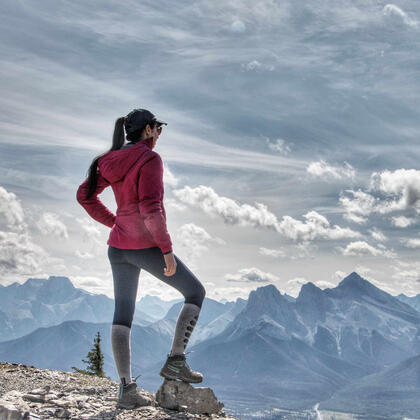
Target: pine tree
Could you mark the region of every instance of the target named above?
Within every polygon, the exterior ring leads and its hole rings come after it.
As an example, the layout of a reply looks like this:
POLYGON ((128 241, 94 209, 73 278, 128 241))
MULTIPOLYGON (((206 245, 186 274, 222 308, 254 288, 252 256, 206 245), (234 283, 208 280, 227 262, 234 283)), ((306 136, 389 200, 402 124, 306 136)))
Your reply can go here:
POLYGON ((93 349, 87 354, 88 360, 81 359, 83 362, 88 365, 86 370, 84 369, 79 369, 73 366, 72 367, 76 372, 91 375, 95 375, 101 377, 105 377, 103 369, 103 363, 104 357, 100 347, 100 342, 101 340, 100 335, 99 330, 96 337, 94 341, 94 345, 93 349))

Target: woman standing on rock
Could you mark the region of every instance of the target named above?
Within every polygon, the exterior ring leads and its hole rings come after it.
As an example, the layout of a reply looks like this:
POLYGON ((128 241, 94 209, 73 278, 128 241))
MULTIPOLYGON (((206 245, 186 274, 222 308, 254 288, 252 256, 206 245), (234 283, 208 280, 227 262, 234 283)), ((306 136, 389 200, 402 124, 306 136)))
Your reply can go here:
POLYGON ((130 334, 134 313, 140 271, 142 268, 182 293, 185 300, 178 317, 171 350, 159 375, 169 379, 180 379, 187 382, 198 383, 202 381, 202 374, 191 370, 186 362, 186 355, 184 351, 198 318, 205 295, 205 290, 202 284, 177 256, 173 253, 171 239, 166 227, 166 214, 163 202, 164 191, 163 180, 163 164, 160 155, 153 150, 163 127, 167 123, 157 119, 150 111, 143 109, 135 109, 126 116, 116 120, 112 146, 110 150, 94 159, 89 170, 89 177, 78 187, 77 200, 93 219, 111 228, 108 244, 108 257, 112 268, 115 299, 115 309, 111 333, 113 353, 120 379, 119 406, 123 408, 131 408, 151 404, 151 400, 140 393, 136 383, 136 378, 131 378, 131 361, 130 334), (115 215, 96 197, 109 185, 112 187, 118 208, 115 215), (124 128, 129 142, 125 144, 124 128))

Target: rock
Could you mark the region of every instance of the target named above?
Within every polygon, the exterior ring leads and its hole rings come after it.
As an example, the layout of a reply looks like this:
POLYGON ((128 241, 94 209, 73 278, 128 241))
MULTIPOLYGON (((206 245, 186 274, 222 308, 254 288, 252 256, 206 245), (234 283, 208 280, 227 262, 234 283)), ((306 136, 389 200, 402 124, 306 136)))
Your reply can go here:
POLYGON ((181 411, 187 411, 194 414, 218 414, 224 406, 224 404, 218 401, 211 389, 207 387, 194 387, 190 384, 182 381, 164 379, 164 382, 158 390, 156 394, 156 399, 160 406, 171 409, 181 411))
POLYGON ((0 400, 0 419, 13 420, 19 420, 23 419, 23 413, 17 408, 13 405, 5 401, 0 400))
MULTIPOLYGON (((86 375, 78 373, 35 368, 25 365, 0 362, 0 420, 28 420, 58 418, 87 420, 106 419, 131 420, 135 419, 148 420, 164 419, 209 420, 209 415, 200 413, 215 413, 223 407, 222 403, 218 402, 210 388, 194 388, 186 383, 175 381, 168 381, 163 384, 156 395, 143 389, 144 394, 151 398, 153 405, 140 407, 133 410, 125 410, 117 407, 119 383, 92 375, 86 375), (176 406, 175 410, 168 408, 168 401, 172 407, 176 406), (159 404, 158 395, 160 399, 165 405, 159 404)), ((222 412, 210 415, 212 420, 239 420, 228 416, 222 412)))

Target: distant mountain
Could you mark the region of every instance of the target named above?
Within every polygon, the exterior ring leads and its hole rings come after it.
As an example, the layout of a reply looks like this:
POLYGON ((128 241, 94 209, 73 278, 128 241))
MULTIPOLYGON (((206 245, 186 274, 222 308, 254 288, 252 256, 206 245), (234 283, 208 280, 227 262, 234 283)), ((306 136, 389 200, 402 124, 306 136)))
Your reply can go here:
POLYGON ((402 293, 400 293, 400 294, 396 296, 396 298, 405 303, 409 305, 416 310, 420 312, 420 294, 410 297, 402 293))
MULTIPOLYGON (((320 402, 331 404, 335 409, 346 408, 348 403, 338 392, 351 384, 364 386, 363 377, 380 378, 379 374, 388 371, 390 376, 380 380, 391 386, 393 376, 397 378, 398 370, 392 371, 397 365, 404 369, 404 363, 420 353, 420 314, 414 308, 382 290, 353 272, 342 280, 337 287, 323 290, 310 282, 303 285, 296 299, 283 294, 272 284, 252 290, 247 300, 239 299, 234 302, 223 303, 206 298, 196 327, 187 348, 189 366, 204 373, 203 386, 210 386, 218 393, 222 393, 231 406, 269 408, 275 406, 298 410, 310 408, 320 402)), ((157 374, 169 351, 177 318, 182 305, 180 300, 169 308, 164 318, 142 327, 135 327, 142 339, 132 344, 133 352, 145 345, 132 359, 134 365, 142 370, 142 383, 153 389, 161 381, 157 374), (153 355, 153 345, 157 347, 157 353, 153 355)), ((7 360, 9 355, 45 360, 38 354, 48 340, 48 331, 55 329, 50 341, 68 357, 66 347, 74 345, 78 355, 83 352, 74 342, 79 339, 74 327, 84 332, 85 325, 71 323, 64 328, 74 328, 69 331, 60 326, 37 330, 37 334, 18 343, 0 343, 0 356, 7 360), (18 350, 32 343, 36 344, 31 355, 26 349, 22 355, 18 350), (65 341, 68 333, 74 340, 65 341)), ((93 324, 83 336, 91 343, 94 332, 93 324)), ((9 320, 0 314, 0 325, 6 325, 9 320)), ((109 331, 104 331, 104 340, 110 345, 109 331)), ((398 393, 389 395, 397 400, 398 393)))
MULTIPOLYGON (((114 380, 119 380, 114 361, 110 336, 112 323, 88 323, 81 321, 66 321, 61 324, 45 328, 39 328, 24 337, 0 343, 0 360, 12 363, 22 363, 48 369, 57 369, 67 371, 72 371, 71 367, 86 368, 82 360, 87 358, 87 353, 92 349, 97 330, 101 336, 101 348, 104 355, 104 371, 114 380)), ((136 376, 149 366, 166 357, 172 342, 172 337, 157 331, 152 327, 148 326, 143 327, 133 324, 131 334, 132 374, 136 376)))
POLYGON ((224 394, 239 399, 245 394, 252 395, 252 390, 259 389, 258 399, 263 403, 296 409, 309 408, 317 402, 327 399, 339 388, 368 374, 372 374, 419 353, 419 337, 420 313, 391 295, 381 290, 355 273, 350 273, 336 288, 322 290, 312 283, 305 284, 294 302, 282 295, 274 285, 260 287, 250 293, 246 305, 220 334, 198 343, 190 348, 195 351, 190 355, 191 365, 207 375, 207 383, 224 394))
POLYGON ((170 308, 175 304, 179 302, 184 301, 184 298, 173 299, 169 301, 162 300, 156 296, 146 295, 139 300, 136 304, 136 308, 139 308, 142 312, 147 314, 151 317, 157 320, 164 318, 170 308))
POLYGON ((405 418, 408 416, 412 418, 419 418, 420 410, 420 354, 403 361, 378 373, 366 376, 342 388, 335 393, 332 398, 321 402, 318 408, 321 410, 332 410, 337 409, 358 414, 381 416, 384 418, 405 418))
MULTIPOLYGON (((81 320, 87 322, 112 322, 115 305, 115 301, 102 294, 93 294, 75 287, 67 277, 51 276, 47 279, 29 278, 24 284, 14 283, 8 286, 0 288, 0 342, 24 336, 38 328, 56 325, 68 320, 81 320)), ((156 320, 136 307, 133 323, 140 325, 147 325, 156 320)))
MULTIPOLYGON (((210 298, 206 297, 203 302, 198 321, 189 341, 189 347, 195 344, 217 335, 224 330, 227 326, 246 305, 246 300, 239 298, 234 302, 228 302, 224 304, 210 298)), ((171 335, 174 334, 177 320, 185 300, 182 301, 174 304, 168 311, 164 318, 151 324, 154 328, 160 329, 171 335)))

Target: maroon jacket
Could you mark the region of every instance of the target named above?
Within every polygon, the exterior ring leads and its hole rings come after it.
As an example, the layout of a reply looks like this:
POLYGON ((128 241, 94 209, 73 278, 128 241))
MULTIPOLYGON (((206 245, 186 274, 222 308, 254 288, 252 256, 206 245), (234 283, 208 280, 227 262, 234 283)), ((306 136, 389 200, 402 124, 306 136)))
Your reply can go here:
POLYGON ((80 185, 77 191, 77 200, 85 209, 92 218, 105 225, 112 228, 108 239, 107 244, 117 248, 126 249, 140 249, 158 246, 164 254, 172 252, 172 242, 166 226, 166 214, 163 202, 164 193, 163 178, 163 164, 160 155, 152 150, 153 137, 149 137, 135 144, 128 143, 121 149, 109 152, 98 159, 98 180, 96 192, 87 200, 86 195, 88 188, 88 178, 80 185), (97 196, 109 185, 112 187, 118 208, 115 215, 105 206, 97 196))

